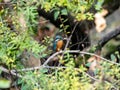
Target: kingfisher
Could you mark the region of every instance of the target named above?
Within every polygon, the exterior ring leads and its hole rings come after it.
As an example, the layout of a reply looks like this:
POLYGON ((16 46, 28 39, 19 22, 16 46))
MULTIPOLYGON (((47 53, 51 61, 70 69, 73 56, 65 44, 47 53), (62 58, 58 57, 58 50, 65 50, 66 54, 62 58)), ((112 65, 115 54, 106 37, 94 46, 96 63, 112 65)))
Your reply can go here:
POLYGON ((63 37, 59 35, 56 35, 53 45, 53 50, 56 51, 60 51, 62 49, 64 41, 63 43, 63 37))

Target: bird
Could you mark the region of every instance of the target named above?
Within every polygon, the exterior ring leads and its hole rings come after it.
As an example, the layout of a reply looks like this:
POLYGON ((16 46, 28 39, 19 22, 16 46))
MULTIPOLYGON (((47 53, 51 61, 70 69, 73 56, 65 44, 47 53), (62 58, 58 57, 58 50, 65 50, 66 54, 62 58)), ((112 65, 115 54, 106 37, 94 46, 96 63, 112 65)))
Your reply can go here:
POLYGON ((55 39, 53 43, 53 50, 58 52, 59 51, 62 49, 64 42, 63 41, 63 37, 59 35, 57 35, 56 34, 55 39))

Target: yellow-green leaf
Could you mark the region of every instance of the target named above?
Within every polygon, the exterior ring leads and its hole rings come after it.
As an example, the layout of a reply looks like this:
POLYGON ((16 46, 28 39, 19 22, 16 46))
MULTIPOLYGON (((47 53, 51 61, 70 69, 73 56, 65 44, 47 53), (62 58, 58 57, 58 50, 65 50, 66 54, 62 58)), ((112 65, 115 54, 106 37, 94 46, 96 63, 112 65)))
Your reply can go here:
POLYGON ((0 81, 0 88, 9 88, 10 86, 11 81, 10 81, 6 79, 1 78, 0 81))

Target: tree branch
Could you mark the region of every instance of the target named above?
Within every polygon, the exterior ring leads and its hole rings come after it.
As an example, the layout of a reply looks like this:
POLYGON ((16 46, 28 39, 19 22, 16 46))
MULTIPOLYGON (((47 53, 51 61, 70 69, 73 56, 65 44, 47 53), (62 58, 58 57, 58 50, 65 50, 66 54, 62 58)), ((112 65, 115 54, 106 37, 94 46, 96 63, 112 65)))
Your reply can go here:
MULTIPOLYGON (((13 75, 21 78, 22 76, 12 71, 10 71, 2 66, 0 66, 0 70, 2 70, 4 72, 9 74, 9 73, 13 75)), ((14 69, 14 71, 15 71, 15 70, 14 69)))
POLYGON ((100 40, 99 39, 98 46, 100 49, 110 40, 120 34, 120 26, 118 27, 114 30, 111 31, 113 32, 111 32, 106 35, 100 40))

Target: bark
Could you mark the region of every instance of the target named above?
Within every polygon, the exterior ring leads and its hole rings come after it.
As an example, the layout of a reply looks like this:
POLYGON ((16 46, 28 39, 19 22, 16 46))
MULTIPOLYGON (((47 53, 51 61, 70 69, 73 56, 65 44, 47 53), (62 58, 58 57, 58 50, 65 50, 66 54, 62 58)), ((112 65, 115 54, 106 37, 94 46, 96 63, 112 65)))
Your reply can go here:
POLYGON ((108 41, 117 36, 120 35, 120 26, 118 27, 114 30, 113 30, 102 38, 103 39, 99 40, 98 45, 100 48, 101 49, 108 41))

